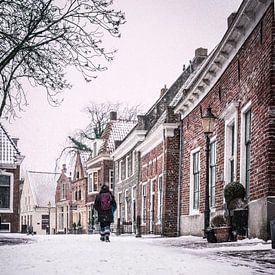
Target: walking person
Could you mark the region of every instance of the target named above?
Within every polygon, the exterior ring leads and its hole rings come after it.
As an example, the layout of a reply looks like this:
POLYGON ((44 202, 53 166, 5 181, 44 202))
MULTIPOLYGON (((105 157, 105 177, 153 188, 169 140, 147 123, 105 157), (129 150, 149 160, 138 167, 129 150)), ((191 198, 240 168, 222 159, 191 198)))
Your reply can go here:
POLYGON ((110 233, 110 225, 113 221, 114 217, 114 212, 116 209, 117 205, 113 195, 110 191, 108 186, 104 184, 101 188, 100 192, 99 193, 96 197, 94 206, 98 213, 98 220, 100 224, 100 240, 103 241, 109 242, 111 240, 109 239, 110 233))

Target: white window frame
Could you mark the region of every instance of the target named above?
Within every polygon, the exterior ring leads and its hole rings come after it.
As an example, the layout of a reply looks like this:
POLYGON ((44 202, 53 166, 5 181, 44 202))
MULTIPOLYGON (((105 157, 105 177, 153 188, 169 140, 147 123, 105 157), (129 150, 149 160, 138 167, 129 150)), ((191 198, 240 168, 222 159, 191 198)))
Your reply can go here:
POLYGON ((128 190, 129 191, 128 187, 124 192, 124 211, 125 209, 124 214, 125 222, 128 222, 128 202, 126 198, 128 198, 130 194, 129 194, 128 190), (128 194, 128 196, 125 195, 128 194))
POLYGON ((199 206, 198 209, 194 209, 194 202, 193 195, 194 190, 193 185, 194 185, 193 174, 193 158, 194 154, 198 153, 198 162, 199 180, 198 186, 199 188, 199 195, 198 202, 200 206, 200 153, 201 147, 196 147, 198 148, 193 149, 190 154, 190 196, 189 209, 189 213, 190 215, 194 215, 199 214, 199 206))
POLYGON ((136 153, 134 150, 132 153, 132 176, 135 172, 135 157, 136 153))
MULTIPOLYGON (((144 220, 144 209, 145 211, 147 210, 143 208, 145 207, 143 206, 147 207, 147 194, 148 196, 147 192, 148 194, 147 189, 147 182, 143 183, 142 184, 141 195, 142 199, 141 220, 141 224, 144 225, 146 224, 146 220, 144 220), (145 202, 144 200, 144 187, 145 189, 145 202), (144 204, 145 203, 145 206, 144 204)), ((146 217, 147 220, 147 213, 145 213, 146 217)))
POLYGON ((129 178, 130 176, 128 167, 129 163, 129 159, 130 159, 129 155, 126 156, 125 165, 125 172, 126 176, 125 174, 125 179, 129 178))
POLYGON ((6 171, 1 171, 1 175, 5 175, 10 177, 10 204, 9 208, 0 208, 0 212, 3 213, 13 213, 13 197, 14 181, 14 177, 13 173, 5 172, 6 171))
POLYGON ((88 174, 88 194, 92 194, 100 192, 99 191, 99 173, 100 169, 93 169, 95 170, 91 170, 88 174), (94 173, 97 173, 97 181, 98 189, 96 192, 94 189, 94 173), (90 191, 90 186, 93 189, 91 190, 90 191))
POLYGON ((10 233, 11 231, 11 223, 7 222, 3 222, 0 224, 8 224, 9 225, 9 229, 7 230, 0 230, 1 233, 10 233))
POLYGON ((234 108, 234 110, 228 114, 225 120, 225 130, 224 157, 224 179, 225 185, 230 182, 230 176, 231 178, 230 171, 230 166, 231 146, 232 146, 231 139, 232 126, 234 125, 234 158, 233 177, 233 181, 237 180, 236 179, 237 173, 237 145, 238 125, 238 113, 236 108, 234 108))
MULTIPOLYGON (((217 174, 217 141, 216 137, 212 137, 210 140, 210 148, 213 143, 215 143, 215 157, 214 161, 215 165, 215 172, 214 179, 215 183, 214 194, 214 206, 211 205, 211 185, 210 183, 209 185, 209 205, 211 209, 211 211, 214 211, 216 207, 216 192, 217 174)), ((209 160, 209 184, 210 182, 211 180, 211 151, 210 149, 209 160)))
POLYGON ((135 218, 136 219, 137 218, 133 215, 137 213, 134 213, 134 201, 136 205, 136 211, 137 209, 137 190, 136 185, 133 185, 131 189, 131 208, 132 214, 131 212, 132 226, 132 230, 134 230, 134 221, 136 222, 135 218), (134 195, 134 191, 135 189, 135 193, 134 195))
POLYGON ((118 204, 117 205, 117 210, 118 210, 117 214, 117 218, 120 218, 121 220, 121 209, 120 205, 121 203, 120 199, 122 198, 122 192, 118 192, 117 199, 118 204))
MULTIPOLYGON (((246 173, 245 169, 246 163, 246 155, 245 136, 245 116, 248 111, 250 111, 251 112, 251 116, 250 120, 251 126, 252 128, 252 119, 251 105, 251 101, 249 101, 241 110, 241 131, 240 150, 240 164, 239 168, 240 174, 240 181, 246 189, 246 173)), ((251 132, 251 137, 252 135, 252 130, 251 132)))
POLYGON ((122 164, 123 160, 120 160, 119 163, 119 177, 118 181, 121 182, 122 180, 122 164))
MULTIPOLYGON (((155 203, 156 187, 158 186, 158 182, 157 177, 155 177, 150 180, 150 231, 154 230, 153 229, 153 225, 155 222, 156 214, 158 213, 155 213, 155 203), (152 215, 154 212, 154 216, 152 215), (155 182, 155 187, 154 185, 155 182), (153 189, 154 186, 154 191, 153 189), (154 196, 154 200, 153 198, 154 196)), ((153 161, 152 164, 153 166, 153 161)))
POLYGON ((160 224, 161 224, 162 220, 162 215, 163 211, 162 206, 163 208, 163 176, 164 175, 160 174, 157 179, 157 183, 158 197, 158 203, 157 210, 158 208, 157 219, 158 220, 157 223, 160 224), (160 192, 160 180, 161 178, 162 185, 162 189, 160 192))
POLYGON ((110 190, 113 190, 114 182, 115 182, 114 177, 114 171, 115 170, 111 169, 109 171, 109 186, 110 190))

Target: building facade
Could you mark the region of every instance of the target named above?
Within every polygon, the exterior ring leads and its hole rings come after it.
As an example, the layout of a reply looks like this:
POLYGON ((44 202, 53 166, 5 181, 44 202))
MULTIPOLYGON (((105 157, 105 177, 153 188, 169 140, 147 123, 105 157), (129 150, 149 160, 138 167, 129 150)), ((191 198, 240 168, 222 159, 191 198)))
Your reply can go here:
POLYGON ((275 193, 274 168, 274 152, 275 148, 274 123, 274 58, 274 2, 250 0, 242 3, 237 13, 231 19, 228 29, 218 46, 211 54, 186 88, 181 90, 181 97, 174 112, 181 114, 182 124, 181 137, 182 141, 181 152, 182 158, 181 169, 182 173, 181 190, 180 233, 185 234, 202 235, 205 204, 205 184, 206 156, 205 152, 206 140, 201 125, 201 110, 205 110, 210 106, 214 114, 218 117, 214 132, 210 138, 210 164, 208 168, 210 172, 210 195, 211 217, 224 212, 224 202, 223 191, 225 186, 230 182, 237 181, 243 184, 246 190, 246 199, 248 211, 248 236, 253 237, 268 238, 269 232, 269 221, 275 218, 274 197, 275 193))
POLYGON ((19 188, 20 184, 20 166, 23 160, 23 157, 20 153, 17 147, 17 139, 14 138, 12 139, 5 129, 1 123, 0 125, 0 232, 10 232, 14 233, 19 232, 19 221, 20 199, 20 192, 19 188))
POLYGON ((96 228, 97 214, 93 207, 96 196, 100 190, 101 186, 104 184, 108 185, 111 191, 114 191, 114 176, 115 178, 113 160, 111 156, 112 153, 125 137, 132 129, 136 123, 135 121, 130 121, 117 119, 117 112, 110 112, 110 120, 107 124, 104 130, 100 139, 95 139, 93 146, 93 153, 86 165, 88 178, 87 191, 87 199, 86 204, 88 217, 87 218, 89 224, 92 229, 96 228))
POLYGON ((54 173, 27 171, 26 170, 26 174, 23 186, 21 198, 20 203, 20 229, 21 233, 26 233, 31 231, 35 234, 54 234, 56 226, 55 207, 55 196, 56 182, 59 174, 54 173))
POLYGON ((87 179, 85 176, 85 172, 83 168, 80 154, 78 151, 76 158, 75 166, 72 183, 71 182, 72 198, 71 206, 72 214, 72 220, 73 228, 77 228, 78 232, 87 233, 88 231, 88 226, 86 206, 87 190, 87 179))
POLYGON ((72 203, 72 183, 70 175, 67 174, 67 169, 65 164, 63 164, 63 165, 60 177, 58 178, 57 183, 55 195, 56 213, 56 227, 55 229, 56 233, 69 233, 73 228, 72 209, 71 211, 72 203))

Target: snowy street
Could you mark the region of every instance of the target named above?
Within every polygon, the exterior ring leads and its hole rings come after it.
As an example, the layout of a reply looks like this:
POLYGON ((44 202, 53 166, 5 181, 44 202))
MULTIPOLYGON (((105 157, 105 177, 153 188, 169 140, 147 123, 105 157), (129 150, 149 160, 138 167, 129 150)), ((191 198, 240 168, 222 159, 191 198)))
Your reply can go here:
POLYGON ((74 235, 28 236, 20 234, 1 234, 0 239, 0 252, 1 256, 0 267, 1 275, 42 274, 163 274, 235 274, 273 274, 275 265, 270 260, 262 264, 256 260, 261 255, 262 261, 265 256, 275 259, 275 251, 270 249, 270 243, 266 244, 259 240, 246 240, 236 243, 214 244, 210 246, 200 237, 161 238, 152 236, 139 238, 132 236, 111 236, 111 243, 100 242, 98 235, 74 235), (243 256, 253 255, 253 250, 259 253, 254 253, 255 259, 243 256), (8 238, 13 238, 14 242, 23 242, 18 244, 13 244, 8 238))

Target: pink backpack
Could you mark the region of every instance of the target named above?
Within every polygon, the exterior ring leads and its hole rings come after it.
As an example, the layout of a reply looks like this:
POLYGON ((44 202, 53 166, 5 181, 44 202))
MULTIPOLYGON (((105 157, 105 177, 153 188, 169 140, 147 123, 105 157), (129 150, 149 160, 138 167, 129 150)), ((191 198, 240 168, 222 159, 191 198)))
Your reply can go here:
POLYGON ((110 193, 103 193, 100 195, 101 209, 103 210, 107 210, 111 209, 111 205, 112 197, 110 193))

